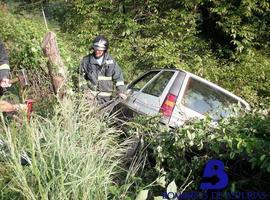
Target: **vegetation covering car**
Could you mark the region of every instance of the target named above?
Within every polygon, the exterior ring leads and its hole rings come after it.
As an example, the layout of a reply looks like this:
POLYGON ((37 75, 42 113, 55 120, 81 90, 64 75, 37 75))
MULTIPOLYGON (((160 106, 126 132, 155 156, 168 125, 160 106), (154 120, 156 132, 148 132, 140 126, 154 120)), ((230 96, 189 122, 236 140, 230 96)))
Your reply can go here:
POLYGON ((129 97, 124 101, 118 104, 115 109, 119 112, 118 117, 125 120, 129 119, 138 114, 155 115, 162 113, 161 122, 167 124, 172 127, 179 127, 192 118, 196 117, 200 118, 208 115, 215 121, 230 114, 232 105, 236 104, 245 109, 250 110, 250 107, 248 103, 239 97, 213 83, 191 73, 186 71, 174 69, 155 69, 147 72, 142 75, 129 84, 128 87, 129 97))

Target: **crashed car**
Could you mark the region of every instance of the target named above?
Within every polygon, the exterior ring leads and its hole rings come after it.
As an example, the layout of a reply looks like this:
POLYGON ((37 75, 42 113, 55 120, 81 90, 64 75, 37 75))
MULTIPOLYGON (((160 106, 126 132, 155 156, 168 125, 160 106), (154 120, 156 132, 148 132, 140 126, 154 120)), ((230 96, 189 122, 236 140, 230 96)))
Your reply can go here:
POLYGON ((171 127, 178 127, 183 125, 184 123, 193 118, 201 118, 208 115, 215 121, 230 114, 230 107, 235 104, 236 104, 245 109, 250 110, 250 107, 248 103, 239 97, 211 82, 189 72, 183 70, 173 69, 157 69, 155 70, 151 70, 145 73, 128 85, 128 89, 129 97, 124 101, 116 105, 114 109, 118 112, 117 116, 123 120, 128 120, 139 114, 149 115, 153 116, 154 115, 162 114, 161 122, 170 126, 171 127))

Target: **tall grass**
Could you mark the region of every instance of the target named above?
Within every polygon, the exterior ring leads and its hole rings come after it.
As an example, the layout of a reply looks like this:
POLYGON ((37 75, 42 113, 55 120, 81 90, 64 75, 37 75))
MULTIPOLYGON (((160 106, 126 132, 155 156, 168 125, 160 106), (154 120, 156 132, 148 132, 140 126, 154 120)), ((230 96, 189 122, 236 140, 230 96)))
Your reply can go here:
POLYGON ((117 138, 121 133, 113 128, 108 127, 103 115, 98 112, 86 102, 81 100, 64 99, 57 107, 54 114, 48 120, 39 116, 34 116, 29 126, 26 122, 17 122, 7 126, 3 125, 4 133, 1 134, 8 148, 6 161, 0 163, 0 173, 3 173, 0 179, 0 198, 5 199, 90 199, 109 199, 109 188, 114 185, 113 177, 119 171, 118 167, 125 148, 117 143, 117 138), (23 166, 21 163, 21 158, 24 153, 29 159, 30 164, 23 166))

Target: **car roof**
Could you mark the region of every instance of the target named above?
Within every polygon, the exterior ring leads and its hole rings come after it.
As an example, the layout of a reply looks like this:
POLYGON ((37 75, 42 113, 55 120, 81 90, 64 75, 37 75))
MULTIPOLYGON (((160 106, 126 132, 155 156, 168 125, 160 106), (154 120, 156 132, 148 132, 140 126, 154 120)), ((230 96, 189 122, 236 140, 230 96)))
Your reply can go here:
POLYGON ((174 71, 178 72, 180 71, 185 73, 191 77, 195 78, 208 85, 214 87, 218 89, 224 93, 236 99, 240 102, 244 104, 246 108, 246 109, 250 110, 250 105, 244 100, 238 96, 227 90, 221 87, 216 84, 209 81, 205 79, 190 72, 180 69, 162 68, 164 69, 157 68, 159 69, 152 69, 148 71, 174 71))

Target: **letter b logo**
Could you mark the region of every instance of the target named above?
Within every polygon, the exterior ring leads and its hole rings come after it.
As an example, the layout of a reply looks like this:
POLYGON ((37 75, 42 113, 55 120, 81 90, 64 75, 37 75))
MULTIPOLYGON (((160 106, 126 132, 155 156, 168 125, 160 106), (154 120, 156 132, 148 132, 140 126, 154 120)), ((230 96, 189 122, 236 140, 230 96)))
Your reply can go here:
POLYGON ((203 175, 203 178, 208 178, 206 179, 215 178, 219 180, 214 183, 210 181, 205 181, 201 183, 200 188, 200 189, 205 190, 216 190, 223 189, 227 186, 228 182, 228 176, 224 170, 224 165, 222 161, 218 160, 212 160, 208 161, 205 167, 203 175))

